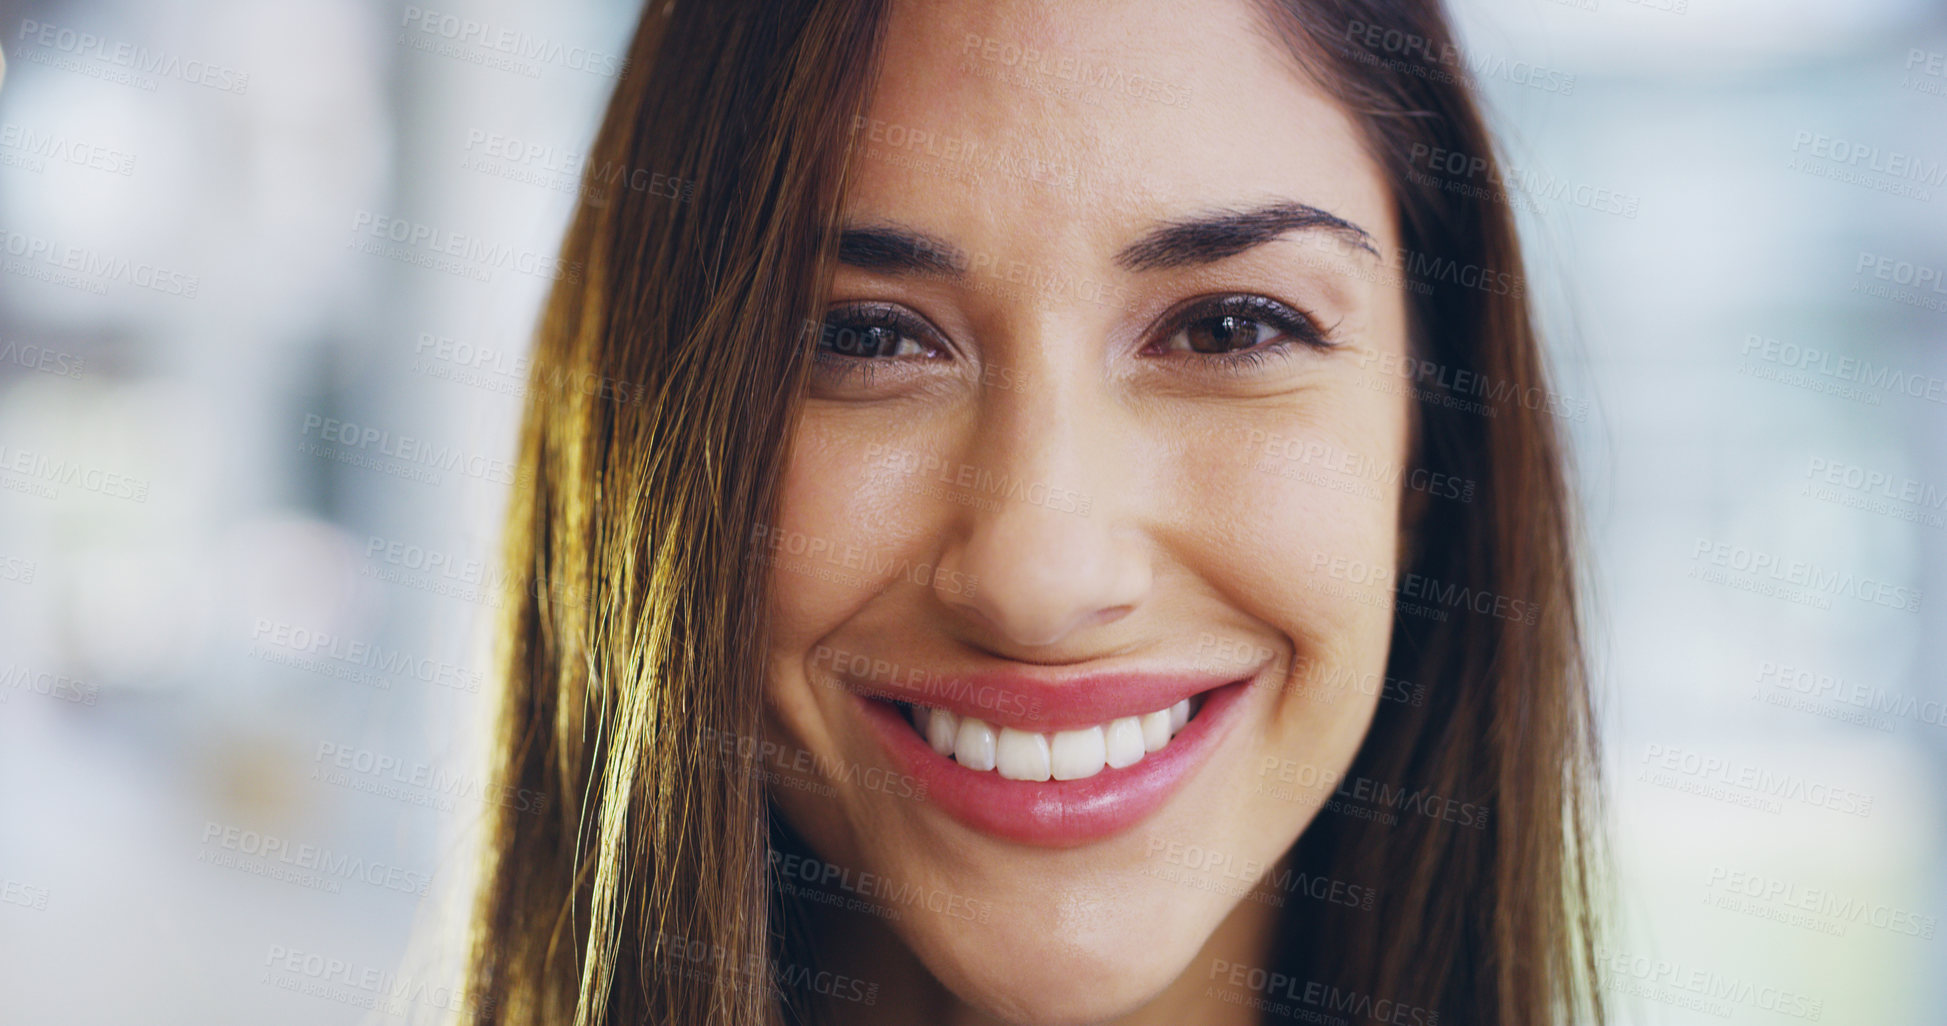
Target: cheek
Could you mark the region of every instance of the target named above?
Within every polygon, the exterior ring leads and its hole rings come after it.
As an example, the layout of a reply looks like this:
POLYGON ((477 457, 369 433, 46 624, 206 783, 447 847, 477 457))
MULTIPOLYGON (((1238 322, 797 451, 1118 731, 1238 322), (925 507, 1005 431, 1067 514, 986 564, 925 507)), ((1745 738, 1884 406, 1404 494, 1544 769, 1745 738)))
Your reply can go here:
MULTIPOLYGON (((1185 526, 1179 539, 1205 581, 1231 605, 1264 625, 1288 647, 1275 655, 1259 756, 1250 772, 1262 772, 1265 760, 1299 759, 1311 780, 1333 783, 1357 750, 1378 703, 1391 637, 1406 426, 1404 406, 1383 396, 1354 391, 1298 412, 1257 409, 1230 412, 1198 433, 1182 458, 1181 488, 1173 497, 1185 526)), ((1265 789, 1256 777, 1237 784, 1270 822, 1297 814, 1308 802, 1288 787, 1265 789)), ((1214 651, 1215 657, 1247 668, 1264 663, 1260 651, 1214 651)))
MULTIPOLYGON (((838 673, 859 674, 855 661, 872 657, 831 637, 876 596, 917 576, 930 562, 925 550, 927 512, 914 498, 909 477, 897 471, 911 445, 875 439, 871 424, 807 415, 800 424, 783 475, 776 520, 754 532, 752 541, 769 576, 770 666, 767 688, 770 735, 790 750, 814 753, 829 765, 850 765, 838 753, 858 753, 867 742, 847 735, 845 725, 854 721, 838 713, 839 704, 854 699, 838 673)), ((858 838, 874 833, 861 827, 863 817, 883 811, 875 795, 862 802, 844 788, 838 801, 810 789, 786 786, 772 790, 786 817, 823 856, 843 865, 862 865, 858 838)))
POLYGON ((929 513, 914 485, 912 468, 921 458, 918 445, 873 439, 866 425, 852 425, 839 418, 808 416, 801 425, 784 475, 777 522, 756 539, 771 575, 773 650, 782 656, 805 650, 849 617, 878 592, 905 584, 918 587, 928 580, 932 566, 928 551, 929 513))
POLYGON ((1203 424, 1182 456, 1175 517, 1198 570, 1233 603, 1285 635, 1301 649, 1338 646, 1388 624, 1398 545, 1398 513, 1404 469, 1404 411, 1395 403, 1356 394, 1315 402, 1300 410, 1254 409, 1227 411, 1203 424))

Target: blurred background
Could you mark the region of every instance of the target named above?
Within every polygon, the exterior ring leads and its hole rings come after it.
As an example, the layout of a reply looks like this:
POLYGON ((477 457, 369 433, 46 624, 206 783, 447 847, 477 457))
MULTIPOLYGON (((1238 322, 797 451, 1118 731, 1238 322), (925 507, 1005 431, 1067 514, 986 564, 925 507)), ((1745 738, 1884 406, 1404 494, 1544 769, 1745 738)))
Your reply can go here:
MULTIPOLYGON (((334 0, 73 0, 0 5, 0 1021, 11 1023, 406 1022, 453 1006, 456 964, 430 937, 466 881, 465 843, 490 795, 473 767, 498 576, 491 559, 506 498, 529 339, 591 138, 639 6, 626 2, 451 0, 441 8, 334 0)), ((1462 5, 1463 65, 1486 97, 1509 157, 1504 196, 1522 217, 1585 508, 1613 841, 1615 925, 1601 956, 1622 1023, 1947 1023, 1947 859, 1947 226, 1947 9, 1914 0, 1500 0, 1462 5)))

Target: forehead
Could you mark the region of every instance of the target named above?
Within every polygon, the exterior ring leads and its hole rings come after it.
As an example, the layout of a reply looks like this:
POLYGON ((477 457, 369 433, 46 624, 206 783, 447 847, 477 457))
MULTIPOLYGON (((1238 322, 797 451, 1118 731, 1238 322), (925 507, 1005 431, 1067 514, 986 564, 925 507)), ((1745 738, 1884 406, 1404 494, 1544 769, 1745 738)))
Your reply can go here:
POLYGON ((1190 212, 1294 199, 1358 222, 1384 243, 1392 239, 1387 192, 1348 115, 1306 77, 1248 0, 1168 1, 1135 4, 1036 0, 895 1, 883 50, 880 76, 859 133, 864 152, 845 206, 851 220, 892 220, 941 232, 971 245, 1029 224, 1048 247, 1114 250, 1149 225, 1190 212))

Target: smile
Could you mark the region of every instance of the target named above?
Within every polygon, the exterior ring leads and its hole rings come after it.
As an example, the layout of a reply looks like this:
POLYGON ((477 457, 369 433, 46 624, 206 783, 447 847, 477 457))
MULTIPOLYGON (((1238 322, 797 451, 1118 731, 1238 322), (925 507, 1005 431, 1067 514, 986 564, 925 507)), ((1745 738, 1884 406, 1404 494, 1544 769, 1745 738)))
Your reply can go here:
POLYGON ((1104 724, 1049 734, 992 725, 980 719, 922 705, 906 706, 909 719, 936 752, 973 771, 993 771, 1010 780, 1034 781, 1087 779, 1107 768, 1122 769, 1140 762, 1146 754, 1162 750, 1187 724, 1196 706, 1201 704, 1201 695, 1153 712, 1115 719, 1104 724))
POLYGON ((1112 674, 1053 681, 1011 674, 953 681, 923 699, 879 690, 856 699, 867 721, 899 769, 925 782, 928 803, 966 827, 994 837, 1042 847, 1073 847, 1110 837, 1154 813, 1194 775, 1241 718, 1239 710, 1255 675, 1243 679, 1174 674, 1112 674), (957 697, 996 695, 1017 699, 982 708, 957 697))

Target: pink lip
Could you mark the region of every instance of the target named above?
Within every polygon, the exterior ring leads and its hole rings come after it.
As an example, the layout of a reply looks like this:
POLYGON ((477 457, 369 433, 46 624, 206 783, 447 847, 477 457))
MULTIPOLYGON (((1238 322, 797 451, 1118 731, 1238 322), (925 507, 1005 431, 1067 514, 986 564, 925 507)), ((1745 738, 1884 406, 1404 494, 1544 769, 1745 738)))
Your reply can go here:
POLYGON ((1204 672, 1168 673, 1127 671, 1086 674, 1040 674, 1032 676, 1012 671, 992 671, 948 677, 929 677, 920 681, 896 679, 889 683, 846 679, 847 688, 861 695, 949 710, 962 717, 974 717, 994 725, 1047 733, 1102 724, 1118 718, 1168 709, 1178 702, 1240 679, 1236 676, 1204 672))
MULTIPOLYGON (((1108 768, 1089 778, 1070 781, 1028 782, 1007 779, 992 771, 973 771, 934 751, 894 704, 859 696, 858 703, 901 769, 926 784, 928 800, 959 822, 980 832, 1030 845, 1057 848, 1072 847, 1096 841, 1126 829, 1154 812, 1203 764, 1236 717, 1235 713, 1248 689, 1249 680, 1237 680, 1211 690, 1206 687, 1201 708, 1184 729, 1164 747, 1123 770, 1108 768)), ((1166 708, 1171 702, 1146 709, 1166 708)))

